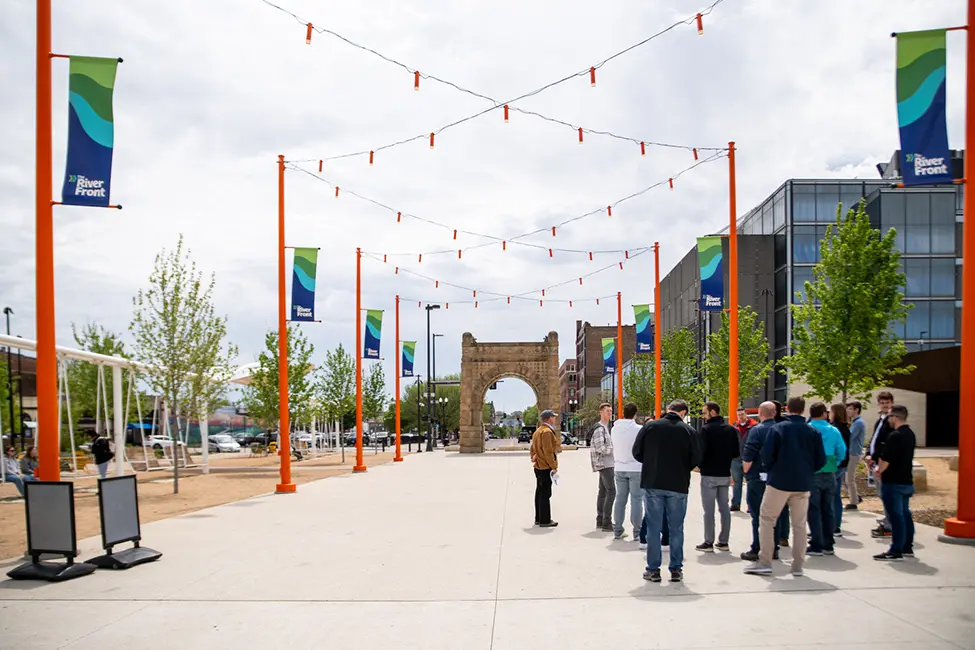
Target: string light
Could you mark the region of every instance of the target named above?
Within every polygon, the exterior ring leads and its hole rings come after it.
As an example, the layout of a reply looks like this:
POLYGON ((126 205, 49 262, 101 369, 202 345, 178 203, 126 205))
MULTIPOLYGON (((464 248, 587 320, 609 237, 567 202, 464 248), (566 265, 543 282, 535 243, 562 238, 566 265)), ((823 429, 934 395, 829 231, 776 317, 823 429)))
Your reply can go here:
POLYGON ((383 262, 386 263, 387 261, 387 255, 384 254, 383 258, 383 262))
POLYGON ((551 231, 553 237, 557 236, 556 235, 556 226, 552 226, 551 231))
POLYGON ((439 289, 439 280, 435 280, 435 288, 439 289))
POLYGON ((612 206, 607 206, 607 211, 608 217, 612 217, 612 206))
POLYGON ((457 231, 455 228, 453 231, 453 240, 456 240, 457 238, 457 231))
POLYGON ((696 162, 699 158, 698 155, 698 151, 696 147, 694 148, 692 148, 693 156, 693 157, 696 162))
POLYGON ((591 87, 595 87, 596 85, 596 72, 595 67, 590 67, 590 79, 591 87))
POLYGON ((414 89, 415 91, 419 91, 420 83, 420 73, 418 70, 414 72, 414 89))
POLYGON ((583 142, 583 128, 579 126, 578 131, 578 140, 581 145, 583 142))
POLYGON ((458 250, 458 259, 461 259, 462 254, 462 250, 458 250))
POLYGON ((372 166, 374 161, 374 151, 370 151, 369 154, 369 165, 372 166))
POLYGON ((696 21, 698 33, 699 35, 703 35, 704 32, 703 27, 703 18, 701 12, 696 15, 696 21))
POLYGON ((668 179, 670 189, 673 190, 674 187, 673 178, 669 178, 671 179, 668 179))
POLYGON ((589 261, 593 261, 593 253, 591 252, 589 252, 589 261))
POLYGON ((429 148, 431 149, 435 148, 434 147, 435 132, 431 132, 429 136, 429 148))
POLYGON ((569 302, 569 307, 571 308, 573 306, 572 301, 571 299, 569 302))
POLYGON ((306 44, 310 45, 311 43, 312 34, 313 30, 313 26, 311 22, 307 23, 306 40, 306 44))
POLYGON ((541 296, 544 297, 545 295, 545 289, 542 289, 541 292, 541 296))
POLYGON ((503 240, 502 243, 502 247, 503 251, 506 251, 506 244, 507 242, 503 240))
POLYGON ((509 106, 506 104, 503 109, 504 121, 505 123, 509 122, 509 106))
POLYGON ((551 248, 548 249, 549 255, 549 257, 552 258, 553 256, 553 249, 551 248))
POLYGON ((421 253, 419 254, 418 255, 418 263, 422 263, 422 253, 421 253))
POLYGON ((323 160, 319 160, 319 173, 322 173, 323 169, 323 160))
POLYGON ((401 222, 402 214, 399 210, 397 213, 397 223, 399 223, 401 222))
POLYGON ((543 305, 543 301, 541 300, 539 300, 539 306, 542 307, 543 305))
POLYGON ((645 142, 641 141, 640 144, 641 156, 645 156, 646 154, 646 149, 645 142))
POLYGON ((340 189, 339 186, 335 186, 335 197, 338 198, 340 189))
POLYGON ((579 285, 582 286, 583 282, 583 280, 581 276, 579 279, 579 285))
POLYGON ((623 252, 625 252, 625 259, 629 260, 629 252, 628 250, 623 252))

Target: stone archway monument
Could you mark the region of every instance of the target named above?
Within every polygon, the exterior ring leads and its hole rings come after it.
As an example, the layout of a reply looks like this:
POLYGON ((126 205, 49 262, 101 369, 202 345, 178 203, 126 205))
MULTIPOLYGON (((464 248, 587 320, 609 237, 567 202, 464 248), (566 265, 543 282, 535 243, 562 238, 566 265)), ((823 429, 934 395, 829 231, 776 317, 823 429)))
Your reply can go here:
POLYGON ((558 373, 559 363, 559 346, 557 332, 551 332, 540 342, 478 342, 470 332, 464 334, 462 344, 460 402, 460 453, 484 453, 483 403, 489 387, 499 380, 508 377, 521 379, 534 390, 539 411, 550 409, 558 412, 560 399, 558 373))

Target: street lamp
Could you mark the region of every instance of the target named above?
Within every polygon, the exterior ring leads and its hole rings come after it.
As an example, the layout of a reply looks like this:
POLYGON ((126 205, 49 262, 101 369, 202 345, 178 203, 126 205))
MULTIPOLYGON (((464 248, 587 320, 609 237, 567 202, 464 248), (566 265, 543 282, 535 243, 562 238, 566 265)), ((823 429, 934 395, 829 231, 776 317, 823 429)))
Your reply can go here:
POLYGON ((432 399, 430 391, 432 373, 431 366, 431 348, 430 315, 432 310, 440 310, 440 304, 429 304, 425 306, 427 314, 427 368, 428 372, 427 395, 427 427, 428 431, 427 442, 427 451, 433 451, 432 426, 430 411, 432 404, 432 399))
POLYGON ((441 407, 441 414, 439 419, 439 423, 441 438, 443 438, 446 418, 446 408, 449 401, 447 397, 440 397, 435 400, 436 404, 441 407))
POLYGON ((419 401, 419 385, 418 388, 418 403, 417 401, 418 408, 417 431, 417 453, 423 452, 421 444, 422 440, 420 431, 421 417, 421 408, 425 408, 427 406, 423 402, 419 401))

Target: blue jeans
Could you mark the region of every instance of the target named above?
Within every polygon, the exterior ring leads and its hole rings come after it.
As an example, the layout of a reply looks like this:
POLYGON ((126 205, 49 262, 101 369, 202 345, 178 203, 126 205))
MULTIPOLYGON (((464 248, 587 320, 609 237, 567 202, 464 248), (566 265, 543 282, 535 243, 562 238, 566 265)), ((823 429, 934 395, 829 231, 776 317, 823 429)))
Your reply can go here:
POLYGON ((731 470, 731 476, 733 481, 731 501, 731 507, 735 509, 740 509, 742 500, 744 475, 743 468, 743 462, 741 458, 732 459, 731 470))
POLYGON ((647 570, 660 570, 662 555, 661 537, 664 515, 667 518, 670 538, 670 556, 669 569, 673 571, 683 567, 683 529, 688 497, 687 493, 681 493, 665 490, 656 490, 644 489, 644 496, 648 522, 647 531, 647 570))
MULTIPOLYGON (((669 529, 666 511, 665 509, 663 517, 663 521, 661 535, 661 546, 669 546, 669 529)), ((640 532, 640 542, 646 544, 647 542, 647 516, 644 508, 644 514, 640 532)))
POLYGON ((914 493, 913 485, 892 484, 888 482, 883 482, 881 489, 882 500, 892 529, 892 542, 888 552, 894 554, 900 554, 913 551, 913 543, 915 528, 911 511, 909 507, 910 498, 914 493))
POLYGON ((623 520, 628 498, 630 505, 630 521, 635 539, 639 533, 643 516, 643 504, 641 483, 641 471, 616 471, 614 475, 616 488, 616 492, 613 515, 614 533, 618 536, 624 532, 624 524, 623 520))
POLYGON ((846 482, 848 468, 840 468, 836 473, 835 493, 833 507, 835 523, 835 529, 840 529, 842 525, 842 513, 844 508, 841 493, 841 488, 846 482))
MULTIPOLYGON (((809 545, 812 550, 820 551, 834 549, 834 540, 835 520, 833 514, 836 484, 835 473, 816 473, 813 478, 807 518, 811 535, 809 545)), ((793 540, 793 544, 801 544, 802 540, 793 540)))
MULTIPOLYGON (((759 535, 761 502, 765 492, 766 484, 758 478, 748 479, 746 493, 746 502, 751 517, 752 531, 752 539, 750 551, 757 554, 760 549, 760 539, 759 535)), ((778 531, 779 527, 777 522, 776 529, 776 546, 778 546, 779 535, 778 531)))

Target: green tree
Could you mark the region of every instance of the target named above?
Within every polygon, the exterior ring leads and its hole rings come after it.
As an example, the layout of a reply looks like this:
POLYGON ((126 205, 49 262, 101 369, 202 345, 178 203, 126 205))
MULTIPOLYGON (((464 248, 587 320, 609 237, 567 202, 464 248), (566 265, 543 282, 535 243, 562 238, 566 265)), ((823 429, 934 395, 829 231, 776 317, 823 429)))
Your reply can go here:
MULTIPOLYGON (((738 319, 739 341, 739 365, 738 382, 739 400, 742 402, 755 396, 766 381, 774 365, 768 358, 768 342, 764 330, 764 324, 749 306, 740 306, 738 319)), ((706 379, 700 387, 704 399, 716 402, 725 410, 729 408, 729 352, 730 321, 728 313, 722 312, 721 316, 722 322, 721 328, 708 336, 708 353, 702 364, 702 376, 706 379)))
MULTIPOLYGON (((249 384, 245 388, 243 400, 249 415, 265 428, 273 428, 278 424, 280 417, 279 380, 279 339, 277 330, 269 330, 265 336, 265 349, 258 354, 258 367, 252 371, 249 384)), ((289 323, 287 333, 289 420, 292 425, 310 421, 313 413, 314 391, 312 357, 315 349, 299 327, 289 323)))
POLYGON ((836 224, 828 227, 820 246, 821 260, 814 268, 814 280, 804 284, 805 296, 797 292, 802 302, 792 306, 793 326, 793 354, 781 360, 782 371, 812 387, 807 396, 817 396, 830 401, 838 393, 844 401, 850 398, 868 398, 873 389, 887 384, 892 377, 911 373, 913 366, 900 366, 907 347, 893 332, 893 324, 905 322, 910 307, 903 302, 902 288, 906 281, 900 267, 900 254, 895 245, 896 232, 892 229, 883 234, 871 227, 862 202, 844 216, 842 206, 838 206, 836 224))
POLYGON ((624 373, 623 384, 624 401, 636 404, 641 414, 648 415, 655 411, 655 355, 637 354, 632 357, 629 369, 624 373))
POLYGON ((530 405, 523 411, 522 420, 525 426, 537 426, 539 421, 539 411, 537 405, 530 405))
POLYGON ((383 370, 382 363, 375 363, 366 371, 363 380, 363 416, 367 419, 372 419, 380 417, 383 413, 387 398, 384 374, 383 370))
POLYGON ((495 414, 495 408, 493 402, 485 402, 482 412, 482 422, 485 424, 492 424, 494 420, 495 414))
POLYGON ((352 355, 348 353, 340 343, 335 349, 327 351, 316 388, 317 395, 322 414, 328 422, 339 421, 344 421, 346 415, 355 410, 355 362, 352 355))
POLYGON ((676 399, 684 399, 693 413, 699 412, 703 404, 698 386, 697 367, 698 352, 693 333, 688 328, 677 328, 664 333, 661 338, 661 346, 662 368, 661 373, 662 395, 662 403, 664 410, 670 402, 676 399))
MULTIPOLYGON (((139 291, 133 300, 134 314, 129 329, 135 338, 134 357, 154 369, 144 379, 154 391, 164 398, 169 409, 178 419, 181 414, 200 414, 200 396, 212 399, 229 380, 232 372, 232 360, 237 356, 237 347, 225 342, 227 318, 217 316, 213 304, 214 274, 207 281, 192 260, 180 234, 176 250, 163 250, 156 255, 148 289, 139 291), (203 382, 218 384, 205 388, 206 395, 201 395, 203 382)), ((178 464, 174 462, 174 493, 178 491, 178 464)))
MULTIPOLYGON (((8 440, 12 441, 11 432, 11 427, 20 422, 21 415, 19 407, 19 401, 17 395, 19 381, 15 374, 12 383, 12 391, 8 391, 8 383, 9 372, 6 361, 5 353, 0 361, 0 419, 0 425, 3 435, 8 437, 8 440), (11 418, 11 409, 10 398, 11 392, 13 395, 13 415, 11 418)), ((15 430, 20 431, 19 426, 15 430)))
POLYGON ((604 401, 600 394, 593 394, 588 397, 579 407, 575 413, 575 416, 579 425, 580 439, 587 437, 590 430, 600 419, 599 408, 604 401))

